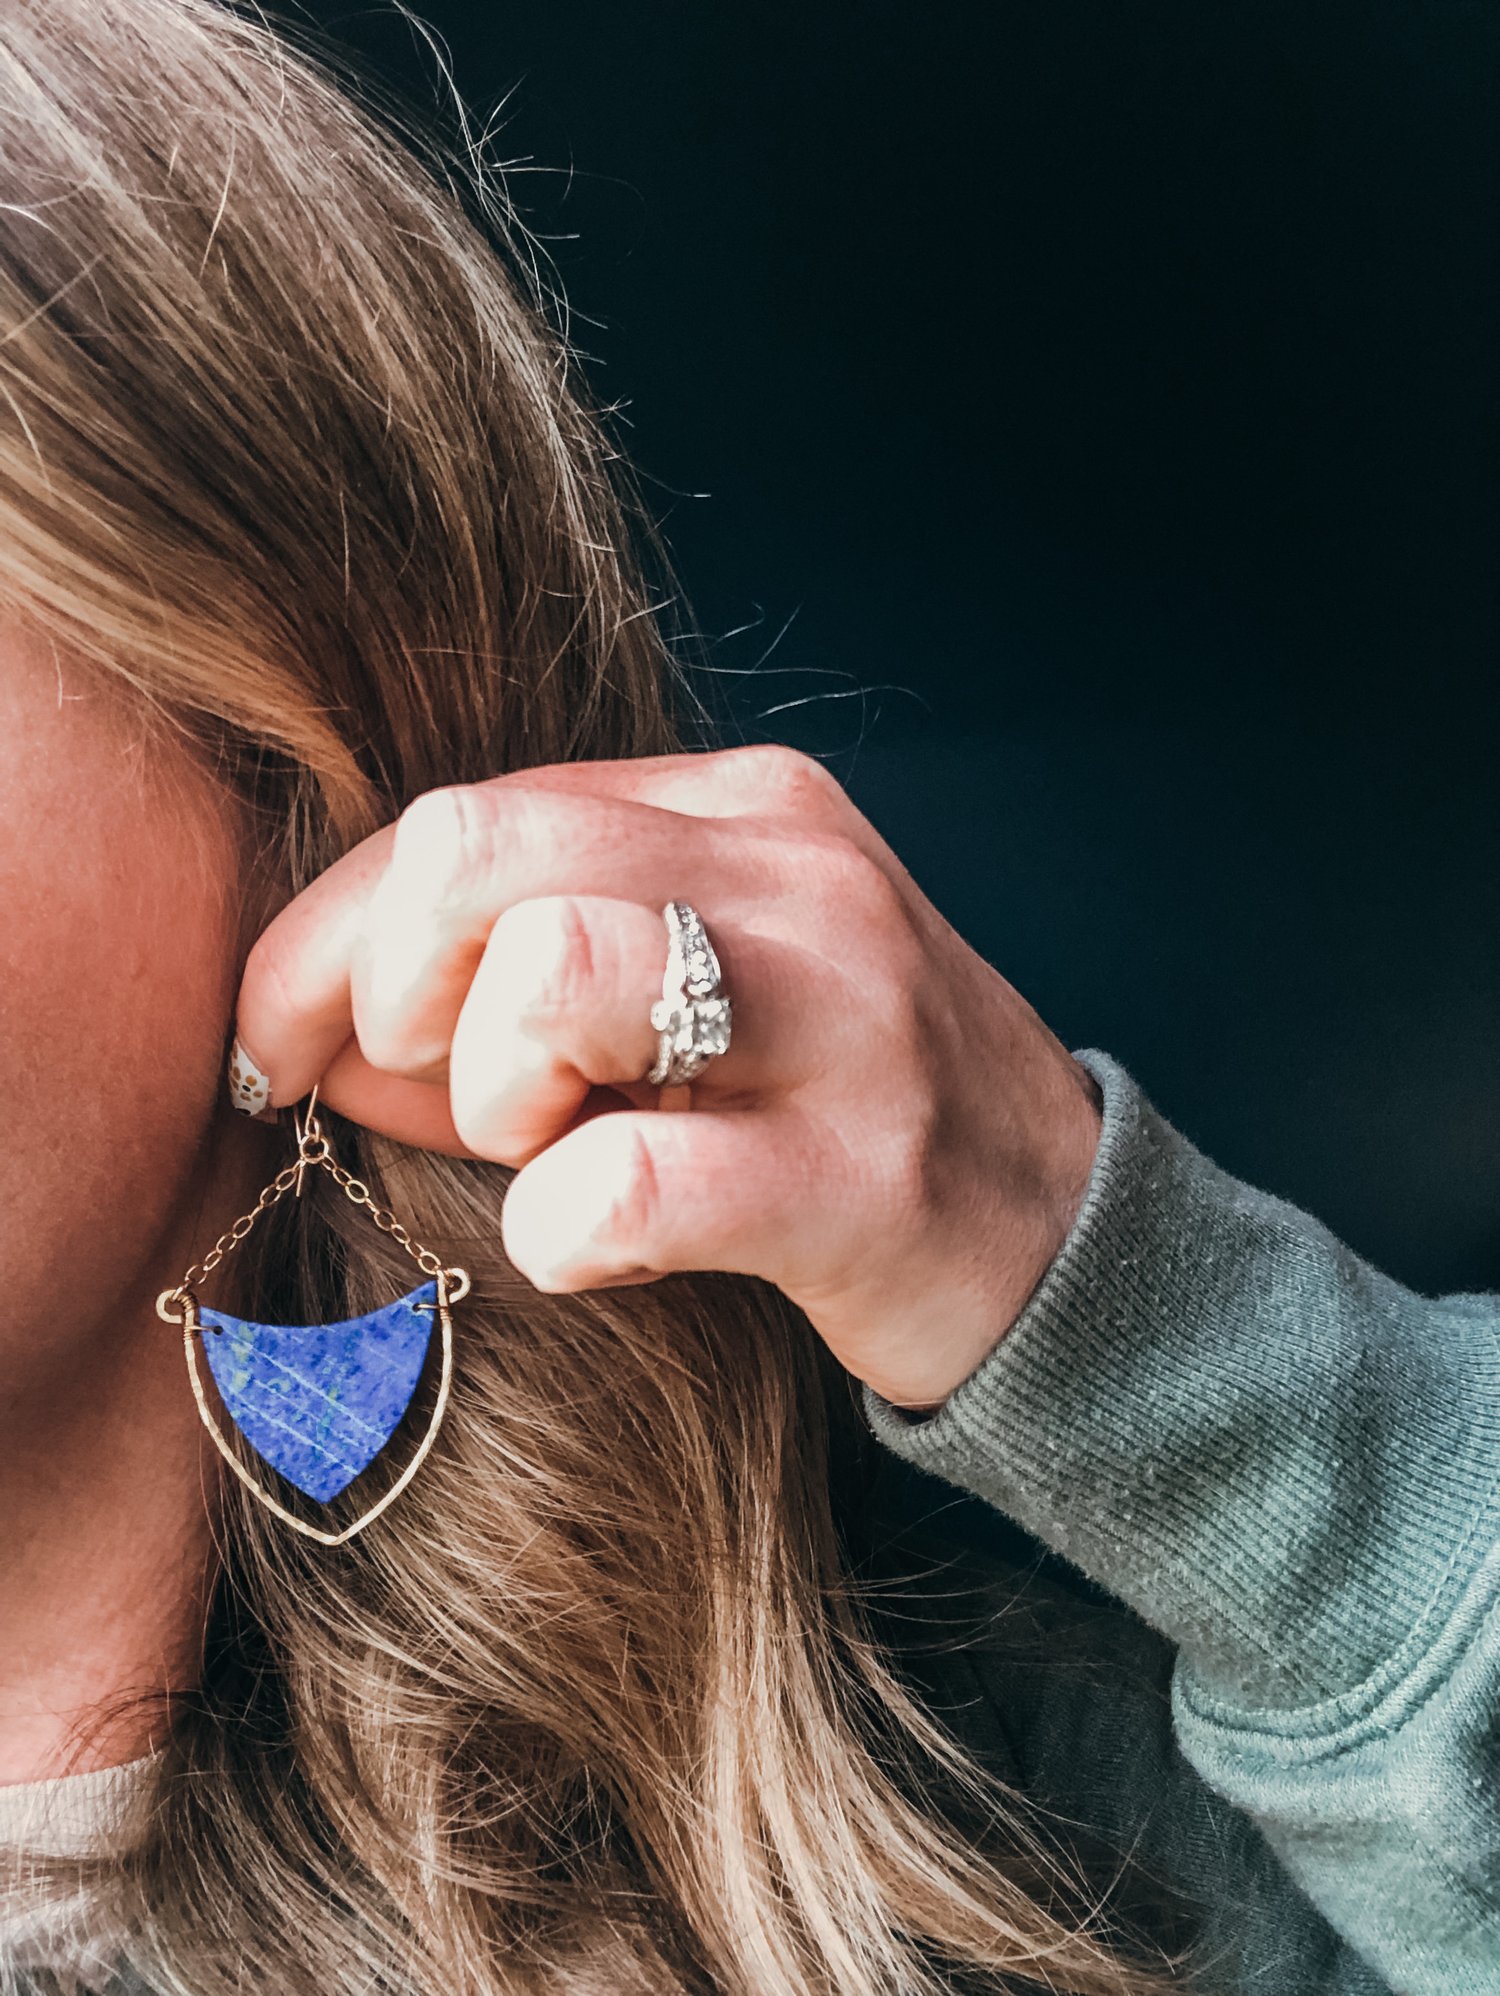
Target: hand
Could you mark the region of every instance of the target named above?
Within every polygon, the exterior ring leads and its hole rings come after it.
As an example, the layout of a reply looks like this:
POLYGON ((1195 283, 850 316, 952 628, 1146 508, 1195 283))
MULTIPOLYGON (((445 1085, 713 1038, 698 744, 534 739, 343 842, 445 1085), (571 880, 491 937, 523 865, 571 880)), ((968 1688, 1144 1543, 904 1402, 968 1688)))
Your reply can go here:
POLYGON ((821 763, 789 749, 767 745, 651 758, 552 765, 429 792, 336 863, 276 915, 250 952, 237 1005, 238 1034, 284 1108, 319 1086, 321 1103, 398 1141, 517 1167, 499 1216, 506 1255, 540 1290, 560 1292, 652 1280, 671 1270, 736 1270, 769 1279, 801 1307, 843 1366, 900 1406, 932 1408, 972 1371, 1010 1327, 1067 1233, 1089 1175, 1100 1126, 1094 1084, 1017 993, 959 937, 821 763), (686 1088, 645 1085, 657 1040, 648 1015, 666 967, 665 901, 687 899, 703 917, 734 1006, 732 1046, 686 1088))

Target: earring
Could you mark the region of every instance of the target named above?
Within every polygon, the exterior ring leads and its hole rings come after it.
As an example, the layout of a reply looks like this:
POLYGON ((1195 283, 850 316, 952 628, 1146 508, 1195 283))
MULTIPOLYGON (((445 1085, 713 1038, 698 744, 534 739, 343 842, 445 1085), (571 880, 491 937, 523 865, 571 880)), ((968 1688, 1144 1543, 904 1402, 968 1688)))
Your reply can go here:
POLYGON ((442 1266, 337 1160, 316 1115, 316 1085, 295 1122, 298 1156, 263 1189, 257 1202, 155 1303, 159 1317, 182 1328, 191 1387, 202 1420, 228 1466, 265 1507, 294 1530, 326 1546, 341 1545, 379 1517, 408 1486, 433 1446, 447 1406, 452 1378, 453 1340, 450 1307, 469 1293, 470 1277, 463 1268, 442 1266), (300 1198, 307 1169, 326 1168, 354 1204, 368 1210, 374 1223, 404 1248, 431 1279, 388 1306, 341 1322, 300 1326, 267 1325, 199 1306, 194 1288, 248 1235, 258 1218, 289 1191, 300 1198), (435 1316, 441 1328, 441 1371, 430 1421, 413 1457, 395 1483, 351 1524, 334 1532, 299 1519, 262 1485, 234 1452, 209 1407, 198 1359, 200 1343, 221 1400, 238 1430, 259 1456, 286 1481, 319 1503, 329 1503, 353 1483, 388 1443, 411 1403, 426 1360, 435 1316))

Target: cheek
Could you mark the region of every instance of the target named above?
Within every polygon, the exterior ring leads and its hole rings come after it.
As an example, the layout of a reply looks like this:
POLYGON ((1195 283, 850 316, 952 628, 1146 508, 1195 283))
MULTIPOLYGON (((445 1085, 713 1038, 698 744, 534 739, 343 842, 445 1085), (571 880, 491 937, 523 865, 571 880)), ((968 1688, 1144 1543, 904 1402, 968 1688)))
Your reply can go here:
POLYGON ((5 1301, 0 1346, 22 1337, 46 1345, 39 1326, 52 1321, 57 1337, 88 1334, 152 1264, 166 1226, 202 1165, 197 1149, 217 1105, 222 1059, 238 973, 234 940, 236 847, 219 803, 190 771, 158 786, 117 765, 79 728, 68 738, 72 783, 62 782, 54 761, 42 786, 26 777, 8 785, 0 889, 5 975, 0 980, 0 1270, 5 1301))
POLYGON ((233 864, 227 844, 215 855, 184 819, 113 808, 105 797, 61 822, 49 821, 27 845, 19 881, 0 868, 0 916, 11 944, 12 971, 0 1000, 0 1026, 26 1100, 6 1102, 6 1108, 96 1131, 174 1114, 200 1060, 202 1036, 232 974, 225 869, 233 864))

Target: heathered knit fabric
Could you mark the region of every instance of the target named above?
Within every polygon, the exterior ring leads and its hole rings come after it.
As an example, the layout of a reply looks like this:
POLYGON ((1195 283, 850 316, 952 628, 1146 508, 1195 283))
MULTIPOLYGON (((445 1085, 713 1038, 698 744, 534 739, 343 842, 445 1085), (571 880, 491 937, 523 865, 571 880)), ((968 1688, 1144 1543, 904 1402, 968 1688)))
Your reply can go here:
POLYGON ((1500 1996, 1500 1312, 1497 1296, 1419 1297, 1363 1263, 1313 1218, 1219 1170, 1156 1113, 1127 1074, 1103 1053, 1080 1054, 1104 1089, 1104 1135, 1083 1207, 1064 1248, 1014 1327, 934 1415, 913 1419, 866 1386, 861 1401, 873 1434, 908 1465, 986 1501, 1139 1617, 1167 1657, 1171 1724, 1156 1737, 1110 1693, 1082 1716, 1076 1700, 1035 1694, 1024 1713, 1022 1749, 1043 1787, 1085 1798, 1092 1815, 1148 1824, 1157 1851, 1181 1850, 1189 1888, 1244 1900, 1213 1909, 1228 1996, 1345 1996, 1388 1988, 1407 1996, 1500 1996), (1173 1837, 1205 1804, 1204 1790, 1232 1808, 1217 1819, 1229 1839, 1207 1864, 1201 1831, 1173 1837), (1265 1876, 1263 1850, 1275 1852, 1281 1876, 1265 1876))
POLYGON ((995 1617, 984 1641, 949 1651, 933 1607, 933 1651, 911 1665, 946 1721, 1018 1788, 1171 1881, 1196 1908, 1207 1996, 1500 1996, 1500 1461, 1500 1298, 1420 1299, 1364 1265, 1313 1219, 1219 1171, 1155 1113, 1128 1076, 1102 1053, 1081 1055, 1105 1091, 1104 1134, 1086 1200, 1065 1247, 1015 1327, 934 1416, 914 1422, 866 1387, 861 1402, 881 1449, 874 1505, 895 1531, 947 1492, 995 1617))

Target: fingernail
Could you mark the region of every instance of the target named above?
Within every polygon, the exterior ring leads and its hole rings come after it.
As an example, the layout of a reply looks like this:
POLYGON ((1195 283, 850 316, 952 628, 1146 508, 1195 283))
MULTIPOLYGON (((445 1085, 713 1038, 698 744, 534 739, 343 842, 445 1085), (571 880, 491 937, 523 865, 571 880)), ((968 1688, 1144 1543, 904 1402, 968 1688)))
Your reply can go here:
POLYGON ((232 1103, 236 1110, 250 1117, 257 1117, 270 1106, 270 1080, 236 1034, 229 1057, 227 1080, 232 1103))

